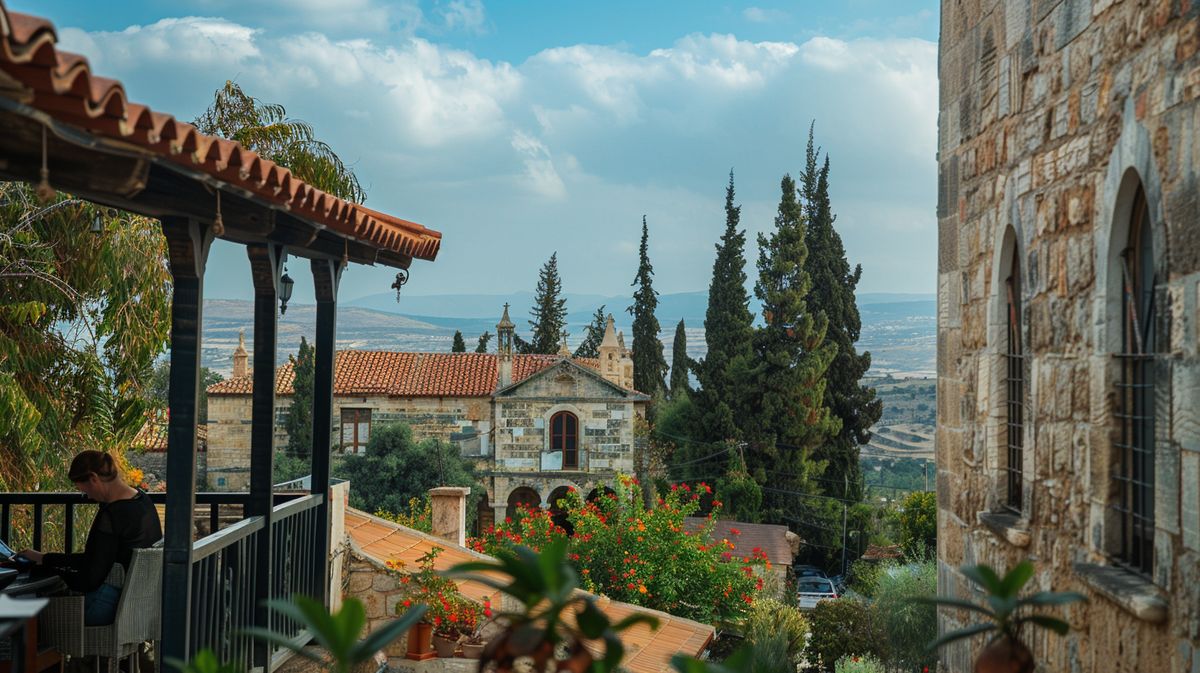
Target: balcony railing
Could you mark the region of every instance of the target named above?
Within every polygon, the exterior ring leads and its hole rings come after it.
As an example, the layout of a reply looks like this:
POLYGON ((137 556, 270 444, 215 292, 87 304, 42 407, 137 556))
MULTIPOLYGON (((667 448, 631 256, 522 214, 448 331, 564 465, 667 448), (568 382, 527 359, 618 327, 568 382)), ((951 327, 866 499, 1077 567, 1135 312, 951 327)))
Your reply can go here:
MULTIPOLYGON (((299 642, 308 637, 300 625, 280 614, 259 609, 256 598, 286 599, 295 594, 323 597, 324 569, 317 566, 319 556, 313 553, 314 546, 327 539, 324 493, 276 492, 268 532, 264 516, 240 517, 249 501, 249 493, 196 493, 196 520, 206 522, 213 532, 193 542, 191 579, 189 656, 204 648, 212 649, 221 661, 235 664, 243 671, 255 667, 254 644, 242 631, 248 626, 266 626, 299 642), (270 533, 270 576, 262 577, 260 557, 264 535, 270 533), (221 523, 237 516, 236 522, 221 529, 221 523)), ((0 493, 0 539, 12 541, 14 546, 69 552, 78 551, 96 505, 76 493, 0 493)), ((157 505, 165 503, 166 493, 148 494, 157 505)), ((279 648, 267 652, 268 661, 276 658, 279 648)), ((170 596, 174 588, 164 586, 164 593, 170 596)))

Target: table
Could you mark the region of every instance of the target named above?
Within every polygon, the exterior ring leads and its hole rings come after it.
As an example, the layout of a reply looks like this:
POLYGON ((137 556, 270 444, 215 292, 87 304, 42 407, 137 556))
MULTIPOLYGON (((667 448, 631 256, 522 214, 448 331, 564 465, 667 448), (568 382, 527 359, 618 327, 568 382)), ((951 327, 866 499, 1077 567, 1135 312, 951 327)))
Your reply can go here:
POLYGON ((49 600, 35 597, 38 593, 50 593, 63 587, 62 579, 55 575, 41 577, 20 577, 0 592, 0 631, 12 639, 13 657, 9 672, 24 673, 37 673, 55 665, 61 666, 61 655, 53 650, 40 651, 38 647, 37 615, 49 600))

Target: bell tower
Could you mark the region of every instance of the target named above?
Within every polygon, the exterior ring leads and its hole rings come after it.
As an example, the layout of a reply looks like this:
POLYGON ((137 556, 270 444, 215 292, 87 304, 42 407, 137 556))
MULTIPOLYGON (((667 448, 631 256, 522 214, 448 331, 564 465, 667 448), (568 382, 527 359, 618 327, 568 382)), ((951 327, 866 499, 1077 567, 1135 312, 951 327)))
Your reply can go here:
POLYGON ((509 304, 506 302, 500 322, 496 325, 497 335, 497 370, 498 374, 497 389, 506 387, 512 383, 514 325, 509 316, 509 304))

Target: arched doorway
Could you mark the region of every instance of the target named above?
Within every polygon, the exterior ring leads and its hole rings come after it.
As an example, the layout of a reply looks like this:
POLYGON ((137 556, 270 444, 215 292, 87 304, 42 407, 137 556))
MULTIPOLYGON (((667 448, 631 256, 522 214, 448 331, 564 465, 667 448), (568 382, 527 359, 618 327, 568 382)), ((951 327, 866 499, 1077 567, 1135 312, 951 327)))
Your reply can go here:
POLYGON ((531 509, 536 509, 541 507, 541 498, 537 491, 529 487, 518 487, 511 492, 507 500, 507 513, 509 517, 513 517, 517 512, 521 506, 531 509))
POLYGON ((552 491, 548 499, 549 511, 553 522, 558 526, 564 529, 568 535, 573 535, 573 527, 569 521, 566 509, 560 502, 562 499, 566 498, 570 490, 570 486, 560 486, 552 491))

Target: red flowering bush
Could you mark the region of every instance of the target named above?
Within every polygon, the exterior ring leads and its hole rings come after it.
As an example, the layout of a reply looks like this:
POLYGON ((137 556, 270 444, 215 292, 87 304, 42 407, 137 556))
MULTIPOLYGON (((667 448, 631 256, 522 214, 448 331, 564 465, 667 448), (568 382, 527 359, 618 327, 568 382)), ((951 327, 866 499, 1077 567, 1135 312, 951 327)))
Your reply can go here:
MULTIPOLYGON (((620 600, 712 624, 742 617, 762 587, 762 573, 756 569, 768 566, 765 553, 758 549, 750 556, 734 556, 732 541, 711 541, 714 516, 721 510, 721 503, 715 500, 707 521, 699 531, 689 532, 684 527, 684 518, 696 513, 701 495, 712 494, 707 484, 676 486, 650 510, 644 507, 641 486, 632 477, 619 477, 615 491, 588 502, 572 490, 562 503, 574 532, 569 538, 568 557, 587 590, 620 600)), ((566 537, 566 531, 554 524, 546 510, 525 510, 470 542, 477 550, 493 554, 511 544, 522 544, 538 551, 552 541, 566 537)))
POLYGON ((428 608, 423 621, 433 624, 435 634, 453 639, 472 635, 476 630, 481 615, 490 616, 490 605, 482 606, 463 596, 454 581, 438 574, 434 567, 434 561, 443 548, 435 547, 419 559, 419 570, 414 573, 405 573, 403 561, 387 561, 386 566, 399 576, 403 589, 403 598, 396 608, 398 614, 402 614, 415 604, 425 604, 428 608))

